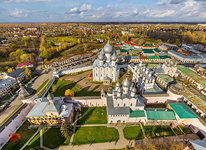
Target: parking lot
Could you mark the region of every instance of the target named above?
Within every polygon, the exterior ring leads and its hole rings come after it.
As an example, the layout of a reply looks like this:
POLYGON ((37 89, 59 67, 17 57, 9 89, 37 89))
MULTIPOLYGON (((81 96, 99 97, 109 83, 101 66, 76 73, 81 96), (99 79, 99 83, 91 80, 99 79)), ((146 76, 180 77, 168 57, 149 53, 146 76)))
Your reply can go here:
POLYGON ((94 60, 96 59, 96 55, 94 55, 94 56, 86 58, 80 60, 76 60, 72 62, 67 63, 63 65, 58 65, 58 63, 55 67, 56 69, 60 71, 61 70, 63 70, 73 68, 84 66, 88 65, 92 65, 94 60))

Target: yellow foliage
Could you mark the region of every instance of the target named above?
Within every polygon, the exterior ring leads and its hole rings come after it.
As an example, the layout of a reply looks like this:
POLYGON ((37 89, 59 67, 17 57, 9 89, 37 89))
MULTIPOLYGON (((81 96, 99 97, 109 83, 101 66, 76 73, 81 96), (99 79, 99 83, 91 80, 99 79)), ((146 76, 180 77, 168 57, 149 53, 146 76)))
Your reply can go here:
POLYGON ((74 92, 72 90, 68 89, 65 91, 65 97, 73 97, 74 96, 74 92))
POLYGON ((26 73, 30 76, 31 76, 31 71, 28 67, 27 69, 26 67, 25 72, 26 73))
POLYGON ((80 44, 81 43, 81 39, 78 39, 78 43, 80 44))
POLYGON ((15 70, 12 68, 10 68, 6 71, 9 73, 13 72, 15 70))

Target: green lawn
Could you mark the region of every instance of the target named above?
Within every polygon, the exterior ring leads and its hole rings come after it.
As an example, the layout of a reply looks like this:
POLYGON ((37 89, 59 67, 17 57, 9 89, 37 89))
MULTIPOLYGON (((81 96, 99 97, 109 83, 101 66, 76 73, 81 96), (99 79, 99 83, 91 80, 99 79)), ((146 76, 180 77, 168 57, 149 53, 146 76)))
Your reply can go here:
POLYGON ((180 126, 180 127, 183 131, 184 133, 188 134, 192 134, 193 132, 188 128, 190 127, 184 127, 180 126))
POLYGON ((65 91, 68 89, 71 89, 73 92, 74 90, 75 96, 100 96, 100 91, 90 91, 83 89, 81 89, 81 85, 74 83, 76 82, 65 80, 57 80, 52 84, 55 84, 57 86, 57 90, 56 92, 52 92, 50 88, 50 92, 56 97, 60 96, 64 96, 65 95, 65 91))
POLYGON ((53 149, 58 147, 62 145, 68 145, 70 141, 70 139, 69 139, 65 141, 65 140, 62 136, 60 130, 60 128, 43 128, 43 145, 46 147, 53 149))
POLYGON ((173 128, 174 132, 178 135, 183 135, 182 131, 178 128, 180 127, 175 127, 177 128, 173 128))
POLYGON ((21 139, 19 143, 15 144, 12 143, 11 140, 4 146, 2 150, 17 150, 21 149, 21 148, 30 138, 37 130, 38 129, 29 129, 27 128, 31 125, 30 124, 28 121, 24 121, 26 122, 20 127, 16 133, 20 134, 21 135, 21 139))
POLYGON ((82 108, 82 111, 79 113, 81 113, 81 117, 79 118, 77 123, 78 125, 89 124, 106 124, 107 122, 107 118, 106 107, 90 107, 86 108, 82 108))
MULTIPOLYGON (((49 80, 51 81, 47 82, 46 86, 44 87, 38 95, 39 98, 44 92, 51 82, 53 80, 49 80)), ((48 90, 49 90, 49 89, 48 88, 48 90)))
POLYGON ((39 87, 38 87, 36 91, 37 93, 45 86, 49 79, 48 79, 39 87))
POLYGON ((146 137, 150 138, 149 137, 153 138, 162 137, 169 136, 173 136, 175 135, 169 126, 143 126, 144 132, 145 130, 146 137), (156 133, 159 133, 159 136, 156 136, 156 133))
POLYGON ((118 130, 114 128, 108 128, 105 126, 96 126, 94 127, 84 127, 76 128, 76 132, 74 136, 73 143, 75 145, 87 144, 96 143, 100 143, 113 141, 117 141, 119 139, 118 130))
POLYGON ((31 149, 29 148, 40 147, 40 131, 28 144, 24 149, 24 150, 28 150, 31 149))
POLYGON ((140 125, 128 125, 123 129, 124 137, 128 140, 136 140, 143 139, 144 138, 140 125))

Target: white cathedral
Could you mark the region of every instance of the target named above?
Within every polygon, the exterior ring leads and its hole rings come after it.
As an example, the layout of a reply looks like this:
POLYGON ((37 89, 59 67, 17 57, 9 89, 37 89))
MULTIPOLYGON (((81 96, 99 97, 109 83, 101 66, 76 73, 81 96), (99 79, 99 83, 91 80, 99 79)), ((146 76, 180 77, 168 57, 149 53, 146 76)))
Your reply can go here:
POLYGON ((119 78, 119 72, 120 68, 116 63, 116 53, 112 46, 109 44, 109 40, 106 45, 104 47, 100 53, 99 51, 98 58, 94 61, 93 66, 93 81, 99 81, 103 82, 106 79, 110 78, 112 82, 116 82, 119 78))

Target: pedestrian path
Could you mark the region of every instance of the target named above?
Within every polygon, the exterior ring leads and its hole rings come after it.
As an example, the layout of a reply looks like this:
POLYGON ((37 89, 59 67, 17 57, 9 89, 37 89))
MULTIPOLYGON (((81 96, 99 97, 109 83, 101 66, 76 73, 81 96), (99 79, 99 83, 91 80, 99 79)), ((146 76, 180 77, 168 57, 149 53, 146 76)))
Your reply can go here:
POLYGON ((73 133, 70 139, 70 144, 69 144, 71 147, 71 143, 72 144, 75 133, 76 126, 78 117, 79 116, 79 112, 77 112, 75 117, 75 121, 73 127, 73 133))
POLYGON ((145 134, 144 130, 141 123, 140 122, 140 126, 145 139, 147 139, 146 135, 145 134))
POLYGON ((99 126, 107 126, 107 124, 89 124, 87 125, 74 125, 77 127, 86 127, 99 126))

